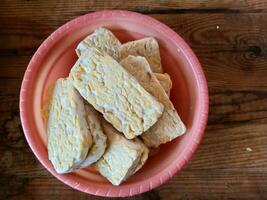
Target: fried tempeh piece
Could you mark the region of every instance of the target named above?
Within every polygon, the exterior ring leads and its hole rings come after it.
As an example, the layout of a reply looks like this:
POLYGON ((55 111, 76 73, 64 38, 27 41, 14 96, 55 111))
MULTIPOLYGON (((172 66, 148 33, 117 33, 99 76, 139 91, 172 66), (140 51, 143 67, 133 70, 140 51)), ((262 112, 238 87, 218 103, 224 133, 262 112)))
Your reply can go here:
POLYGON ((48 151, 49 159, 52 163, 55 169, 59 173, 65 173, 70 172, 77 168, 85 158, 87 154, 88 150, 91 146, 92 142, 92 138, 85 118, 84 101, 78 92, 73 86, 71 82, 67 79, 58 79, 55 85, 52 100, 48 121, 47 127, 48 135, 48 151))
POLYGON ((110 56, 103 52, 101 52, 96 49, 91 48, 87 53, 82 55, 78 60, 72 69, 69 76, 75 87, 86 100, 97 110, 102 113, 105 119, 109 122, 119 131, 123 133, 129 140, 141 134, 152 126, 162 114, 163 110, 163 105, 160 103, 139 84, 134 77, 129 74, 125 69, 110 56))
POLYGON ((168 95, 169 97, 170 95, 170 91, 172 87, 172 82, 169 75, 167 73, 161 74, 163 73, 154 73, 154 75, 155 75, 157 79, 160 83, 163 88, 168 95))
POLYGON ((125 43, 126 44, 121 45, 120 50, 120 58, 121 60, 125 58, 129 55, 140 56, 142 56, 146 58, 153 72, 155 72, 162 73, 163 71, 161 63, 161 59, 160 54, 159 47, 158 43, 156 39, 152 37, 147 37, 145 38, 125 43))
POLYGON ((186 129, 185 125, 183 123, 177 113, 172 103, 169 99, 163 88, 151 70, 148 63, 144 57, 136 56, 138 57, 132 56, 128 56, 127 58, 121 61, 121 65, 131 74, 135 77, 144 88, 154 96, 163 104, 165 108, 161 118, 147 131, 141 135, 141 136, 145 143, 149 147, 157 147, 161 144, 168 142, 185 133, 186 129))
POLYGON ((120 41, 116 38, 112 32, 105 28, 99 27, 101 28, 97 28, 93 33, 89 35, 79 43, 76 49, 76 52, 79 57, 91 47, 97 48, 101 51, 104 51, 116 60, 119 61, 119 49, 121 45, 120 41))
POLYGON ((148 157, 148 153, 149 151, 147 147, 137 138, 130 140, 128 140, 115 129, 108 123, 103 119, 102 124, 104 131, 108 138, 109 145, 101 159, 96 163, 97 168, 101 174, 105 177, 114 185, 118 185, 139 170, 143 166, 146 161, 148 157))
MULTIPOLYGON (((84 105, 86 116, 86 118, 89 130, 92 135, 92 145, 88 152, 86 157, 84 161, 77 167, 79 168, 83 168, 88 166, 96 162, 103 154, 105 150, 106 146, 106 142, 107 138, 105 134, 103 133, 99 118, 98 118, 96 114, 97 112, 94 108, 84 101, 85 105, 84 105)), ((48 88, 46 93, 44 105, 42 110, 42 114, 44 122, 47 125, 52 98, 53 93, 53 89, 55 85, 53 84, 48 88)))
POLYGON ((99 160, 102 155, 104 154, 106 147, 107 143, 106 145, 107 138, 102 129, 101 124, 99 113, 90 105, 87 103, 85 103, 85 107, 87 122, 91 133, 93 138, 93 144, 88 153, 85 160, 78 166, 82 168, 85 167, 86 167, 94 163, 99 160))

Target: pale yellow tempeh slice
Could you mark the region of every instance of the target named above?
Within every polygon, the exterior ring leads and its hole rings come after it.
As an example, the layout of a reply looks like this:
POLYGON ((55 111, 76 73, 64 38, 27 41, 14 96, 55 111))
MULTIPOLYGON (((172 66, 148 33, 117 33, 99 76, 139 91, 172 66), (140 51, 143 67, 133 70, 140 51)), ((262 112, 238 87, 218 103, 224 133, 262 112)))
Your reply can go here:
MULTIPOLYGON (((103 133, 101 125, 100 120, 97 116, 97 111, 90 105, 84 101, 85 105, 84 106, 85 108, 86 118, 89 130, 92 136, 93 143, 87 154, 85 160, 77 167, 80 168, 86 167, 96 162, 103 154, 105 150, 106 146, 106 142, 107 138, 105 134, 103 133)), ((46 93, 44 105, 42 109, 42 115, 44 123, 47 125, 49 114, 53 94, 53 90, 55 85, 55 83, 48 88, 46 93)))
POLYGON ((170 95, 170 91, 172 87, 172 82, 169 75, 167 73, 161 74, 163 73, 154 73, 154 75, 155 75, 157 79, 160 83, 163 88, 168 95, 169 97, 170 95))
POLYGON ((124 134, 126 138, 131 139, 141 134, 152 126, 162 114, 163 110, 163 105, 160 103, 139 84, 134 77, 129 74, 125 69, 110 56, 95 49, 91 48, 87 53, 82 55, 75 64, 70 73, 70 77, 75 87, 86 100, 97 110, 103 114, 104 118, 114 126, 118 130, 124 134))
POLYGON ((141 136, 145 143, 149 147, 157 147, 161 144, 170 141, 179 136, 185 133, 186 129, 185 126, 178 115, 173 105, 162 87, 151 70, 148 63, 145 58, 138 56, 139 57, 132 56, 128 56, 127 58, 121 61, 121 65, 131 74, 135 77, 144 88, 154 96, 163 104, 165 108, 162 116, 155 125, 154 125, 147 131, 141 135, 141 136))
POLYGON ((79 56, 85 52, 91 47, 97 48, 101 51, 104 51, 111 56, 116 60, 119 61, 119 49, 121 45, 120 41, 116 38, 112 32, 105 28, 99 27, 101 28, 97 28, 93 33, 89 35, 79 43, 76 49, 76 52, 78 56, 79 56))
POLYGON ((125 43, 126 44, 121 45, 120 52, 120 58, 121 60, 127 57, 128 55, 141 56, 145 57, 150 65, 151 68, 153 72, 155 72, 162 73, 163 71, 161 63, 161 59, 160 54, 159 47, 158 43, 155 38, 151 37, 147 37, 145 38, 125 43))
POLYGON ((130 140, 128 140, 115 129, 108 123, 103 119, 102 124, 104 131, 108 138, 109 145, 106 150, 104 154, 101 158, 96 164, 97 168, 101 174, 105 177, 114 185, 118 185, 132 175, 142 167, 146 161, 148 157, 148 153, 149 151, 147 147, 137 138, 130 140))
POLYGON ((84 168, 82 167, 86 167, 94 163, 99 160, 104 153, 106 148, 107 143, 106 145, 107 138, 102 129, 101 124, 101 117, 93 107, 87 103, 85 103, 85 108, 87 121, 89 128, 90 131, 93 137, 93 144, 87 155, 85 160, 81 163, 79 167, 84 168))
POLYGON ((78 92, 73 86, 71 82, 67 79, 58 79, 55 85, 52 100, 51 107, 49 113, 47 128, 48 136, 48 151, 49 159, 52 163, 55 169, 59 173, 65 173, 70 172, 77 168, 85 158, 87 154, 88 150, 91 146, 92 142, 92 138, 90 133, 88 127, 85 116, 84 101, 78 92))

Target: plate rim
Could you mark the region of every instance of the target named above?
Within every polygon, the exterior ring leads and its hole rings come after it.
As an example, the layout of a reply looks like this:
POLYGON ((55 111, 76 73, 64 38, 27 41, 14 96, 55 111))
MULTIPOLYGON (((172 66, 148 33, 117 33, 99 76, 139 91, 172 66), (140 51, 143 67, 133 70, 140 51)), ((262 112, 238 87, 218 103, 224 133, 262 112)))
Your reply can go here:
POLYGON ((98 11, 77 17, 61 26, 45 39, 34 54, 31 59, 24 74, 20 92, 20 100, 19 104, 21 124, 27 141, 31 149, 37 158, 46 169, 55 177, 62 182, 71 187, 78 190, 89 194, 106 197, 120 197, 131 196, 143 193, 156 188, 164 183, 172 177, 185 166, 195 152, 203 137, 207 122, 209 106, 208 91, 207 82, 201 65, 193 51, 183 39, 174 31, 169 27, 161 22, 149 16, 130 11, 122 10, 104 10, 102 11, 98 11), (180 157, 179 157, 172 161, 172 163, 161 172, 138 184, 133 187, 128 187, 121 189, 118 185, 119 190, 114 193, 114 192, 103 190, 99 190, 99 188, 93 186, 87 187, 74 181, 75 178, 64 175, 58 174, 53 170, 48 167, 33 139, 30 135, 31 130, 30 125, 27 119, 27 112, 25 108, 28 102, 27 97, 29 84, 31 83, 33 70, 39 59, 48 52, 49 48, 53 46, 56 41, 60 40, 62 34, 76 29, 76 25, 89 19, 91 20, 97 18, 105 18, 111 16, 137 18, 146 22, 152 24, 169 36, 171 40, 183 47, 179 50, 181 50, 192 67, 192 70, 195 74, 199 90, 197 90, 200 98, 198 104, 201 105, 197 120, 198 132, 191 135, 194 136, 192 144, 188 145, 189 147, 184 148, 182 153, 183 157, 181 162, 180 157))

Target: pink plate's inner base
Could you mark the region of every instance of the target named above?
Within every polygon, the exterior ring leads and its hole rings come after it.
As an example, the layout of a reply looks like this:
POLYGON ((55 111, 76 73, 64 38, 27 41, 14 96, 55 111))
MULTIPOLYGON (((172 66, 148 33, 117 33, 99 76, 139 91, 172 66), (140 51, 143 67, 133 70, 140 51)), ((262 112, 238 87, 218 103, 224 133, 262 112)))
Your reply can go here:
POLYGON ((37 144, 30 144, 34 151, 43 164, 55 175, 69 185, 80 190, 98 195, 107 196, 122 196, 136 194, 153 188, 169 178, 173 173, 181 168, 187 161, 191 155, 184 156, 183 154, 186 148, 192 146, 191 152, 193 152, 200 137, 195 134, 199 132, 199 126, 194 123, 200 123, 201 113, 197 113, 201 110, 200 106, 204 102, 200 102, 201 98, 200 89, 201 84, 197 78, 197 72, 195 71, 186 48, 188 47, 175 41, 168 33, 161 29, 156 29, 152 23, 141 20, 137 20, 136 17, 124 17, 115 14, 107 18, 99 17, 92 20, 88 19, 75 24, 75 28, 66 29, 66 33, 61 33, 60 39, 57 39, 49 49, 36 64, 35 69, 37 70, 31 87, 32 91, 32 98, 27 105, 29 110, 33 114, 26 114, 33 121, 27 128, 33 130, 26 135, 29 143, 35 142, 37 144), (157 154, 149 158, 145 166, 127 181, 118 187, 113 186, 92 167, 78 170, 73 173, 65 175, 57 175, 48 159, 47 150, 46 131, 41 115, 41 109, 44 103, 44 98, 48 87, 61 77, 67 77, 70 70, 77 59, 75 48, 79 41, 89 34, 96 28, 102 26, 108 28, 123 42, 138 39, 147 36, 152 36, 158 39, 164 71, 170 75, 173 82, 173 87, 171 93, 171 99, 179 114, 187 127, 187 133, 183 136, 171 142, 161 146, 157 154), (160 181, 155 182, 155 177, 159 175, 163 175, 156 179, 160 181), (168 169, 168 166, 173 166, 168 169))

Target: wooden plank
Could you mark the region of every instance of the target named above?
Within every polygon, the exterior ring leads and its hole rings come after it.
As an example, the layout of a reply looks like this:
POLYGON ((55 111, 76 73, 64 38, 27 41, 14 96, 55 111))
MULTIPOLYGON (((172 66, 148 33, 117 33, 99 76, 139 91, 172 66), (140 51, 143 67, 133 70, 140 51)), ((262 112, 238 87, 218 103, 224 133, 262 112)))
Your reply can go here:
POLYGON ((235 91, 215 90, 211 90, 210 101, 210 105, 209 124, 214 126, 215 128, 217 124, 225 124, 229 126, 232 125, 237 125, 240 123, 252 123, 255 121, 261 122, 263 125, 266 121, 267 107, 267 91, 262 90, 256 91, 235 91))
POLYGON ((267 87, 266 73, 267 69, 267 17, 265 1, 243 1, 239 0, 209 1, 145 1, 138 0, 134 2, 106 1, 91 2, 83 0, 78 3, 71 1, 30 1, 14 0, 12 1, 3 1, 0 6, 0 26, 5 28, 0 28, 0 113, 0 199, 104 199, 79 192, 72 189, 60 182, 50 175, 34 156, 24 137, 19 118, 18 97, 23 74, 32 55, 44 39, 59 26, 77 16, 96 10, 111 8, 127 9, 147 13, 171 27, 184 38, 196 53, 202 65, 208 80, 210 95, 210 111, 208 125, 204 139, 198 150, 187 166, 172 179, 161 187, 150 192, 126 199, 267 199, 267 173, 266 169, 267 159, 266 153, 267 149, 267 87))
MULTIPOLYGON (((265 189, 267 184, 267 171, 265 167, 267 163, 267 158, 266 154, 267 148, 267 137, 266 133, 267 127, 266 122, 261 124, 258 120, 256 124, 241 123, 237 126, 230 127, 226 124, 222 124, 217 128, 209 124, 202 144, 187 166, 165 185, 151 193, 142 195, 142 198, 147 195, 160 196, 163 200, 169 192, 171 194, 170 199, 175 199, 175 197, 185 198, 187 196, 191 198, 198 197, 211 199, 220 196, 226 196, 229 198, 255 198, 266 197, 267 193, 265 189)), ((18 114, 15 114, 5 121, 4 129, 0 133, 5 135, 1 141, 0 156, 1 154, 1 168, 11 170, 1 170, 2 175, 0 179, 0 184, 5 185, 6 177, 10 181, 20 185, 16 186, 12 191, 8 191, 16 194, 21 192, 18 197, 26 197, 31 194, 40 196, 40 199, 64 198, 66 195, 72 197, 77 195, 83 198, 87 196, 72 190, 60 183, 45 170, 33 155, 26 142, 21 129, 18 114), (51 183, 54 187, 51 191, 51 183), (33 187, 35 192, 33 193, 33 187)))
MULTIPOLYGON (((265 153, 267 150, 267 136, 265 133, 267 129, 267 112, 265 111, 267 107, 267 97, 266 93, 262 93, 259 97, 252 93, 245 93, 233 92, 232 94, 219 92, 221 93, 210 94, 210 112, 208 125, 204 140, 192 162, 190 165, 190 169, 225 168, 225 166, 234 167, 261 167, 267 165, 267 157, 265 153), (213 159, 213 166, 207 161, 213 159), (247 151, 247 148, 251 148, 253 151, 247 151), (215 149, 211 152, 209 150, 211 149, 215 149), (231 105, 233 101, 235 105, 231 105), (253 162, 257 159, 257 163, 253 162)), ((11 153, 17 154, 17 148, 24 149, 27 145, 22 132, 20 125, 18 109, 18 103, 16 97, 8 97, 7 95, 6 100, 0 99, 0 105, 4 105, 1 111, 1 122, 0 131, 7 136, 3 138, 2 144, 11 148, 11 153)), ((24 161, 28 157, 22 157, 22 160, 16 160, 16 162, 21 164, 11 167, 14 171, 18 170, 26 163, 19 163, 24 161)), ((26 162, 32 163, 32 153, 29 151, 29 158, 26 162)))
MULTIPOLYGON (((152 15, 152 16, 168 25, 181 35, 189 44, 196 53, 205 71, 210 88, 221 88, 231 90, 264 90, 267 83, 265 76, 267 70, 266 66, 267 62, 267 41, 266 37, 267 33, 267 14, 188 14, 152 15)), ((4 73, 1 73, 1 77, 9 77, 15 69, 21 72, 10 76, 12 77, 19 76, 20 78, 32 54, 46 37, 61 24, 60 20, 56 21, 47 20, 38 25, 41 29, 32 28, 32 19, 16 19, 14 23, 14 17, 6 20, 5 24, 10 28, 6 29, 0 29, 0 54, 4 60, 0 65, 1 68, 5 68, 4 73), (6 68, 6 65, 14 64, 14 68, 6 68)))
POLYGON ((245 171, 241 169, 227 169, 205 170, 184 170, 184 172, 178 175, 167 184, 160 188, 159 189, 159 194, 162 199, 229 199, 264 199, 267 197, 266 190, 267 182, 262 177, 267 175, 267 171, 263 168, 262 170, 258 169, 257 170, 249 169, 245 171))
MULTIPOLYGON (((22 81, 22 77, 20 78, 14 78, 10 77, 12 78, 1 78, 0 81, 0 94, 5 96, 8 95, 12 96, 13 95, 19 95, 20 87, 22 81)), ((0 111, 2 107, 3 106, 5 105, 1 105, 0 107, 0 111)))
MULTIPOLYGON (((217 129, 209 125, 205 134, 205 137, 202 143, 193 159, 187 167, 187 169, 194 170, 238 168, 255 168, 259 167, 260 168, 266 166, 267 162, 266 149, 267 151, 267 138, 266 134, 267 127, 266 123, 262 124, 257 123, 253 124, 246 124, 244 123, 237 126, 229 127, 226 125, 222 125, 217 129), (209 150, 213 149, 212 152, 209 150)), ((1 167, 12 167, 12 171, 7 171, 2 173, 13 173, 23 177, 26 176, 37 177, 43 174, 41 166, 30 150, 24 137, 20 124, 18 114, 14 114, 5 119, 5 122, 0 130, 5 137, 1 140, 1 145, 0 149, 2 154, 1 158, 6 158, 8 157, 12 160, 7 160, 1 167), (21 157, 16 157, 19 153, 21 157), (9 153, 2 153, 6 151, 9 153)))
POLYGON ((1 59, 0 66, 0 71, 1 71, 0 75, 0 79, 3 78, 8 78, 10 79, 19 78, 23 77, 25 70, 30 60, 31 56, 26 55, 28 56, 10 55, 12 56, 0 56, 0 61, 1 59))
POLYGON ((209 83, 209 87, 216 88, 224 88, 238 90, 247 90, 256 88, 260 90, 265 88, 264 87, 267 83, 266 79, 264 78, 267 71, 266 64, 267 50, 267 42, 266 38, 267 32, 266 20, 267 18, 260 14, 203 14, 199 15, 189 14, 177 15, 160 16, 159 19, 174 29, 188 42, 197 55, 206 73, 207 79, 209 83), (259 79, 261 83, 259 84, 259 79))
POLYGON ((240 169, 241 171, 245 171, 250 168, 255 169, 259 168, 264 168, 267 163, 267 158, 266 154, 267 148, 267 137, 265 133, 267 129, 266 122, 262 124, 258 121, 254 123, 241 123, 232 127, 227 125, 218 125, 216 128, 212 125, 208 125, 203 141, 187 168, 191 170, 222 169, 240 169))
MULTIPOLYGON (((155 190, 126 199, 133 200, 146 199, 144 200, 155 199, 169 200, 180 199, 219 199, 245 199, 263 199, 267 198, 266 190, 267 184, 262 177, 267 175, 266 169, 261 169, 261 171, 252 169, 246 171, 227 169, 220 169, 216 170, 185 170, 177 175, 163 186, 155 190)), ((52 177, 24 178, 17 176, 10 176, 5 179, 1 176, 0 181, 1 183, 8 180, 7 184, 0 188, 3 193, 2 198, 16 200, 20 199, 59 200, 86 199, 104 199, 106 198, 97 197, 80 192, 70 188, 52 177), (12 190, 3 190, 8 189, 12 186, 12 190)))
POLYGON ((174 0, 166 1, 159 1, 155 0, 145 1, 141 0, 131 1, 125 1, 115 0, 111 1, 107 0, 93 1, 80 0, 78 4, 72 1, 55 1, 51 0, 45 1, 34 1, 14 0, 10 1, 4 0, 0 7, 0 12, 5 15, 9 16, 14 15, 21 17, 25 16, 32 17, 39 16, 53 18, 72 15, 74 13, 78 15, 98 10, 111 9, 116 9, 129 10, 148 14, 157 13, 164 13, 168 14, 173 13, 196 12, 262 12, 266 12, 267 4, 265 0, 250 0, 246 1, 240 0, 205 0, 203 1, 199 0, 193 1, 189 0, 179 1, 174 0), (39 12, 41 8, 43 12, 39 12))

